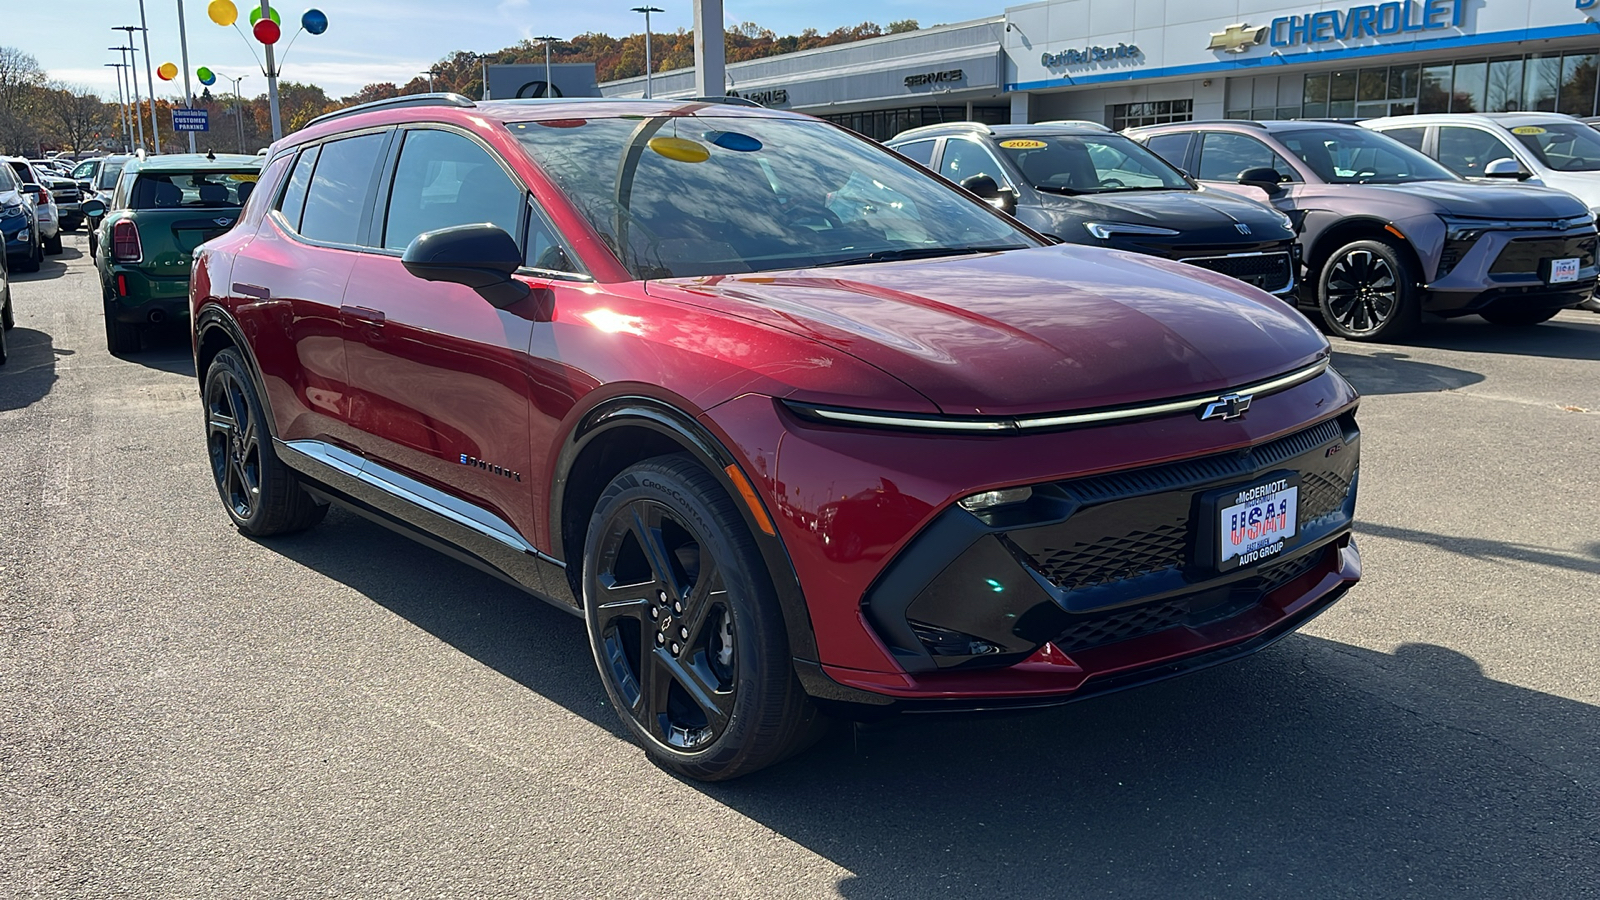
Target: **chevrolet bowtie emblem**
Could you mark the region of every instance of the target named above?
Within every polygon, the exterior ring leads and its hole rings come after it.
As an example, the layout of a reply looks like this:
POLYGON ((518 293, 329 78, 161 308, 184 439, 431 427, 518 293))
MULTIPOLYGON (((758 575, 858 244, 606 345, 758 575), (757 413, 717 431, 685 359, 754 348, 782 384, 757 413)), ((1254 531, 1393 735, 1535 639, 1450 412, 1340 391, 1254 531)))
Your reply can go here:
POLYGON ((1265 40, 1268 30, 1266 26, 1252 27, 1245 23, 1237 23, 1229 26, 1222 31, 1210 34, 1209 50, 1219 50, 1229 53, 1242 53, 1249 48, 1259 44, 1265 40))
POLYGON ((1221 396, 1206 406, 1199 416, 1200 420, 1232 420, 1242 417, 1250 407, 1254 395, 1246 394, 1227 394, 1221 396))

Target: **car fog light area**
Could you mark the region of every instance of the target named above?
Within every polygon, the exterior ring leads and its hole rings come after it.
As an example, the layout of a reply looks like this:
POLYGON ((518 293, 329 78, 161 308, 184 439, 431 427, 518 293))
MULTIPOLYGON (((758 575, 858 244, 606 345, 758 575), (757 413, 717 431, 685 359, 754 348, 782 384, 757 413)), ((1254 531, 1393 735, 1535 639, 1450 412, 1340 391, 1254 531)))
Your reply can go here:
POLYGON ((987 491, 968 496, 958 501, 958 505, 970 512, 980 512, 1003 506, 1024 502, 1032 497, 1033 488, 1021 487, 987 491))

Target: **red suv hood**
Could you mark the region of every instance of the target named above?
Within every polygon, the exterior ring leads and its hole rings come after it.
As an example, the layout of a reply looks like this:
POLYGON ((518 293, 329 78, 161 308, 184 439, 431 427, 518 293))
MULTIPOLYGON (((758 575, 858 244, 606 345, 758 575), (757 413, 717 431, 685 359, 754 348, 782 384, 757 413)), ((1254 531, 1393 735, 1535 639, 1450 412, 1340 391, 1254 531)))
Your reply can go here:
POLYGON ((1289 306, 1228 278, 1154 257, 1064 244, 1057 247, 931 260, 649 282, 647 292, 764 323, 807 337, 854 356, 907 383, 948 414, 1007 415, 1110 406, 1208 392, 1267 378, 1312 362, 1328 348, 1325 339, 1289 306))

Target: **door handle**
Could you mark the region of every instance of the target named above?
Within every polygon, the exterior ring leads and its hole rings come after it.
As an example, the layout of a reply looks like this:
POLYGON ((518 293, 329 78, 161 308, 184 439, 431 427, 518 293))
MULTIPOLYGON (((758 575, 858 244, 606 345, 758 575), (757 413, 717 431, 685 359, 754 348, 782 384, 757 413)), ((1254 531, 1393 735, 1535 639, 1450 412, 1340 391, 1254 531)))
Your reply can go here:
POLYGON ((381 326, 385 321, 385 314, 380 311, 357 306, 341 306, 341 315, 360 323, 373 326, 381 326))

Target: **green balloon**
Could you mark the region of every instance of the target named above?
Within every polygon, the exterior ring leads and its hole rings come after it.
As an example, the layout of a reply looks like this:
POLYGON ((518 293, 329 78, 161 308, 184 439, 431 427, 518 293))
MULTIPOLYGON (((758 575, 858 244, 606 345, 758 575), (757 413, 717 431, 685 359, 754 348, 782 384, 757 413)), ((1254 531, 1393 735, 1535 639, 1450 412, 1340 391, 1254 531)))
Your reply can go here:
MULTIPOLYGON (((249 16, 249 21, 252 26, 261 19, 261 13, 259 5, 252 7, 249 16)), ((281 18, 276 8, 270 10, 270 20, 281 26, 281 18)))

